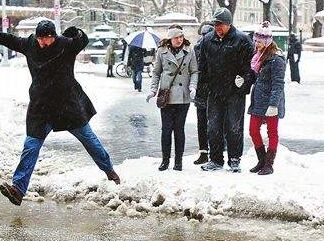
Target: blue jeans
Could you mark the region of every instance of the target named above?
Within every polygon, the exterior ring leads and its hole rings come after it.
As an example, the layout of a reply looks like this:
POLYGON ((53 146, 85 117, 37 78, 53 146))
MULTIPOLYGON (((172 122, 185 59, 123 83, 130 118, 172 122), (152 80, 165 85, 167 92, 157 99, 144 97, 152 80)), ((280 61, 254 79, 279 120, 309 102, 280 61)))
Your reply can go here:
POLYGON ((138 90, 136 89, 141 90, 142 88, 142 72, 144 71, 140 70, 133 70, 133 74, 132 76, 135 90, 138 90))
MULTIPOLYGON (((24 143, 24 147, 21 156, 20 162, 14 173, 13 180, 13 184, 24 196, 27 190, 31 175, 33 171, 39 155, 39 152, 44 142, 46 137, 44 139, 35 138, 30 136, 27 136, 24 143)), ((99 168, 105 172, 113 170, 113 167, 109 155, 105 150, 97 137, 93 132, 89 124, 87 124, 80 128, 68 131, 75 136, 82 144, 95 162, 99 168)), ((46 125, 45 128, 46 132, 46 136, 49 134, 52 129, 51 125, 46 125)))

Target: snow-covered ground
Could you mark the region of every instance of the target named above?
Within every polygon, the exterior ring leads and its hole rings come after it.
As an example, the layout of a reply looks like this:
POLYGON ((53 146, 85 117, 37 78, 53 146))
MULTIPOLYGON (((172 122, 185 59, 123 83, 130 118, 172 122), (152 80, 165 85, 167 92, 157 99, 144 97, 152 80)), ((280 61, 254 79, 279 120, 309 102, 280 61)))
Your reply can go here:
MULTIPOLYGON (((275 172, 272 176, 260 176, 249 173, 249 169, 256 163, 256 156, 252 147, 242 158, 242 174, 233 174, 225 170, 205 173, 191 163, 197 156, 184 156, 184 171, 178 172, 171 169, 160 173, 157 169, 161 159, 149 157, 142 157, 138 159, 126 160, 115 168, 122 180, 121 185, 117 186, 107 181, 105 176, 93 163, 84 163, 79 153, 67 158, 64 150, 53 150, 43 149, 31 181, 28 194, 25 199, 43 201, 44 195, 58 202, 78 202, 86 208, 103 207, 112 215, 143 216, 147 213, 161 213, 170 214, 184 212, 191 217, 208 221, 216 220, 223 216, 258 217, 300 222, 313 225, 324 224, 324 185, 323 181, 324 159, 324 149, 312 155, 301 155, 291 151, 280 144, 274 166, 275 172), (77 159, 81 162, 77 166, 70 162, 70 158, 77 159)), ((324 73, 321 69, 324 58, 324 54, 303 52, 301 67, 302 84, 291 83, 288 75, 286 85, 286 118, 280 121, 280 138, 324 141, 324 130, 322 126, 324 119, 324 73)), ((0 179, 9 180, 18 162, 25 133, 25 116, 28 100, 28 89, 30 78, 27 67, 23 67, 24 61, 14 60, 9 67, 0 67, 0 161, 0 179)), ((98 114, 90 123, 95 128, 105 128, 98 119, 101 111, 129 97, 145 100, 145 93, 134 92, 131 87, 131 83, 117 79, 107 79, 92 73, 99 72, 103 75, 106 66, 84 65, 78 64, 76 76, 96 107, 98 114)), ((188 123, 196 123, 194 107, 189 110, 188 123)), ((48 138, 67 138, 67 133, 56 133, 48 138)), ((248 116, 246 116, 246 129, 248 125, 248 116)), ((148 106, 154 105, 153 101, 148 106)), ((161 137, 157 136, 157 142, 161 137)))

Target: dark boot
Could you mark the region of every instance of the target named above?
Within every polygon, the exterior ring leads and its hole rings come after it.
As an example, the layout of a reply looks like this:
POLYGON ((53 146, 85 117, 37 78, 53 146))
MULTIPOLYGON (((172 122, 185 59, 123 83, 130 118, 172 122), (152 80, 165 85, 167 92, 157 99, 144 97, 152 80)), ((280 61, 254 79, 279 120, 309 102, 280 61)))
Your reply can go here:
POLYGON ((272 150, 268 150, 265 156, 265 163, 264 165, 258 173, 260 175, 265 175, 272 174, 273 172, 273 165, 276 154, 276 151, 272 150))
POLYGON ((195 165, 198 165, 203 164, 208 162, 208 153, 206 152, 202 153, 201 151, 199 158, 195 161, 194 162, 195 165))
POLYGON ((180 171, 182 171, 182 157, 175 157, 175 164, 173 168, 173 170, 180 171))
POLYGON ((264 145, 262 145, 262 146, 256 149, 255 150, 258 158, 258 162, 256 166, 251 169, 250 168, 250 172, 255 173, 259 172, 261 170, 265 163, 265 157, 266 153, 264 145))
POLYGON ((17 189, 17 188, 4 182, 4 183, 0 185, 0 190, 3 195, 9 199, 9 201, 15 205, 20 206, 23 198, 23 196, 17 189))
POLYGON ((114 181, 116 185, 120 184, 120 179, 117 173, 113 170, 106 172, 106 174, 108 178, 108 180, 110 180, 114 181))
POLYGON ((158 169, 159 171, 163 171, 168 169, 170 161, 169 162, 169 158, 163 158, 162 162, 158 169))

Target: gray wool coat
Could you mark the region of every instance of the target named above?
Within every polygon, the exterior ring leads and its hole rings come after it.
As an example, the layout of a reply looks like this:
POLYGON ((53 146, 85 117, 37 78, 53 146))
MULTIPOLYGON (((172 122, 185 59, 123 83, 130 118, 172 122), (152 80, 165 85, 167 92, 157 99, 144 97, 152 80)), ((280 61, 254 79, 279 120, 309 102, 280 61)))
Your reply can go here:
POLYGON ((261 67, 260 71, 258 74, 257 79, 252 90, 251 97, 251 104, 247 113, 259 116, 265 116, 266 111, 269 106, 273 106, 278 107, 278 117, 283 118, 285 114, 285 105, 284 84, 284 80, 286 65, 284 57, 276 54, 271 58, 265 61, 265 62, 261 67))
POLYGON ((157 93, 158 89, 167 89, 173 79, 175 73, 184 56, 184 60, 179 72, 175 79, 171 88, 170 98, 168 104, 183 104, 190 103, 190 92, 189 87, 197 88, 198 76, 198 67, 196 58, 195 53, 189 46, 185 46, 178 54, 174 55, 171 52, 167 47, 160 47, 157 52, 156 56, 156 60, 154 65, 153 74, 151 81, 151 91, 157 93))

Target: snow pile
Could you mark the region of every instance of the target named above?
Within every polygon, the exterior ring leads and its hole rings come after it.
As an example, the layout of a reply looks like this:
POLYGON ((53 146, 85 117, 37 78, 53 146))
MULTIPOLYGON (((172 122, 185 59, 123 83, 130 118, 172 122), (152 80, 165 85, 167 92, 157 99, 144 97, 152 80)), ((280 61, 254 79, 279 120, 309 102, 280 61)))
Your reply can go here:
POLYGON ((243 158, 242 164, 243 170, 241 174, 233 174, 225 169, 217 172, 202 172, 199 167, 192 164, 195 156, 188 156, 184 158, 184 169, 181 173, 171 169, 163 172, 157 170, 160 160, 148 157, 134 160, 127 160, 122 164, 114 167, 120 175, 123 182, 118 187, 112 182, 107 181, 106 175, 95 166, 83 167, 62 173, 49 173, 44 176, 34 175, 30 187, 30 195, 38 197, 37 193, 47 196, 58 202, 80 202, 86 209, 103 207, 113 215, 142 216, 148 213, 177 214, 184 215, 190 218, 201 220, 211 220, 219 215, 247 217, 259 217, 267 219, 275 218, 290 221, 308 221, 313 224, 324 224, 324 185, 321 181, 323 166, 324 153, 319 153, 315 155, 299 155, 289 151, 285 147, 280 146, 278 156, 274 166, 275 174, 268 176, 260 176, 249 173, 249 169, 255 164, 256 158, 252 149, 243 158))

